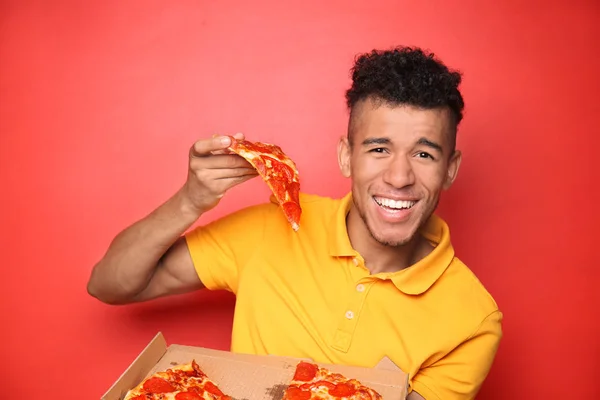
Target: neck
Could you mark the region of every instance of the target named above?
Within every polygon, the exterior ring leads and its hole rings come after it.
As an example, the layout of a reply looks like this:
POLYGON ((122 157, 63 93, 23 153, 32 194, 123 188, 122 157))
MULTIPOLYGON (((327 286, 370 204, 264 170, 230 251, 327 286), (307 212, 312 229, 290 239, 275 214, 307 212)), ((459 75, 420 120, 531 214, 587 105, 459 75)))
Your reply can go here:
POLYGON ((396 246, 384 245, 373 238, 365 224, 353 205, 346 219, 347 230, 352 247, 364 258, 366 266, 372 274, 383 272, 395 272, 409 267, 414 264, 427 255, 433 250, 433 246, 419 234, 415 234, 411 240, 404 244, 396 246))

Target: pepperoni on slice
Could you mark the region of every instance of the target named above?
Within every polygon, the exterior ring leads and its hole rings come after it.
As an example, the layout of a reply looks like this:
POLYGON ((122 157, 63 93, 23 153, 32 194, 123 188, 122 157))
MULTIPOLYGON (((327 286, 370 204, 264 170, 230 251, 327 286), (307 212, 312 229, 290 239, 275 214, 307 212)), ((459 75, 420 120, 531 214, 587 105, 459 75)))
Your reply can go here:
POLYGON ((347 397, 352 395, 356 393, 356 391, 355 387, 347 383, 338 383, 340 384, 336 384, 334 388, 329 390, 329 394, 333 396, 340 397, 347 397))
POLYGON ((266 166, 263 160, 259 158, 254 158, 256 159, 252 160, 253 165, 257 171, 258 171, 261 176, 265 176, 266 174, 266 166))
POLYGON ((299 381, 311 381, 316 376, 317 370, 317 365, 306 362, 300 362, 298 365, 293 379, 299 381))
POLYGON ((266 153, 277 154, 281 151, 279 147, 275 145, 271 145, 265 144, 259 142, 251 143, 247 141, 244 142, 246 149, 252 151, 266 153))
POLYGON ((287 216, 294 222, 298 222, 300 221, 301 213, 301 208, 296 204, 291 202, 287 202, 282 205, 285 215, 287 216))
POLYGON ((285 182, 278 179, 270 179, 269 181, 272 189, 278 201, 283 201, 285 198, 286 189, 285 182))
POLYGON ((288 181, 292 181, 294 177, 294 171, 286 164, 282 162, 269 157, 262 157, 265 158, 270 158, 272 163, 273 169, 276 172, 285 180, 288 181))
POLYGON ((290 196, 290 200, 295 203, 299 203, 299 198, 300 186, 298 182, 293 182, 292 180, 287 187, 290 196))
POLYGON ((198 394, 194 392, 180 392, 175 396, 175 400, 202 400, 202 397, 198 394))
POLYGON ((300 388, 294 387, 289 387, 286 393, 285 399, 288 400, 310 400, 311 396, 311 392, 302 390, 300 388))
POLYGON ((152 377, 145 382, 143 386, 144 390, 149 393, 166 393, 174 391, 176 389, 167 381, 159 377, 152 377))
POLYGON ((205 390, 210 393, 213 394, 220 396, 222 396, 224 395, 222 391, 215 385, 212 382, 208 381, 207 381, 204 387, 205 390))

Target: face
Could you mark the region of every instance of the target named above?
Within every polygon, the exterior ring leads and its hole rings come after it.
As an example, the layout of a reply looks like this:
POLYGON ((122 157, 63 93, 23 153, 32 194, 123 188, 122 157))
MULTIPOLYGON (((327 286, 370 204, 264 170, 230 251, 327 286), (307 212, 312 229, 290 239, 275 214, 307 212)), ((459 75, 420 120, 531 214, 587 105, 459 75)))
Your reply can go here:
POLYGON ((381 244, 394 247, 408 243, 436 209, 442 191, 449 188, 457 174, 461 158, 460 151, 452 152, 451 136, 452 130, 450 114, 447 110, 423 110, 408 106, 375 105, 370 99, 357 105, 353 111, 351 143, 344 137, 338 148, 338 158, 342 174, 352 179, 353 206, 348 219, 348 229, 359 235, 367 234, 381 244))

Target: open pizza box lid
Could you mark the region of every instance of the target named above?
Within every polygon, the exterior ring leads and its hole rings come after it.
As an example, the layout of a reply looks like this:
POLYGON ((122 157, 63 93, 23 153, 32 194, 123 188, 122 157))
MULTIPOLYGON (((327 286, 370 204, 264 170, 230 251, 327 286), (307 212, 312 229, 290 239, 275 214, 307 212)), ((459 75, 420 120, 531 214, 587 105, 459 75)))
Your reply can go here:
MULTIPOLYGON (((176 365, 190 362, 194 359, 209 378, 213 380, 222 391, 236 400, 281 400, 287 385, 293 377, 296 366, 300 359, 287 357, 239 354, 211 349, 173 344, 168 346, 164 337, 160 331, 104 395, 100 400, 121 400, 129 390, 137 385, 144 379, 157 371, 161 371, 176 365)), ((368 368, 323 364, 319 365, 357 380, 379 392, 385 400, 405 400, 407 393, 409 376, 399 369, 387 356, 374 368, 368 368)))

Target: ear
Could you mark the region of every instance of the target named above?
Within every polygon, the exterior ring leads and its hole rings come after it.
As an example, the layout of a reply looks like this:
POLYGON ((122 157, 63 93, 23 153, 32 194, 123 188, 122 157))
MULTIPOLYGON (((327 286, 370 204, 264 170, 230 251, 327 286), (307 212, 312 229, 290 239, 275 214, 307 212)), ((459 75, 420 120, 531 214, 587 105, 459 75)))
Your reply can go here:
POLYGON ((338 144, 338 161, 340 170, 343 176, 347 178, 351 177, 351 147, 347 137, 342 137, 338 144))
POLYGON ((448 167, 443 187, 445 191, 450 188, 457 176, 460 166, 462 158, 462 154, 459 150, 455 150, 454 154, 451 157, 448 164, 448 167))

